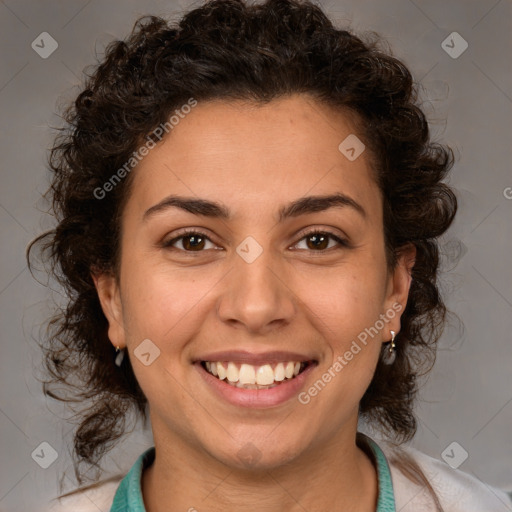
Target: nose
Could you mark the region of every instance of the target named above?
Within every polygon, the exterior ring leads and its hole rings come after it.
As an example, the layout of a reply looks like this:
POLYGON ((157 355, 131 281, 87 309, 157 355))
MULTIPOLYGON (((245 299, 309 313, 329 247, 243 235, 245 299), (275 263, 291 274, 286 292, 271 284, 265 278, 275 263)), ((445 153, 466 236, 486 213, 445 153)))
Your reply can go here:
POLYGON ((265 334, 289 324, 296 313, 297 298, 290 286, 286 270, 279 266, 272 258, 271 251, 267 248, 254 261, 248 262, 238 255, 234 255, 233 268, 224 279, 225 287, 219 298, 217 313, 221 321, 240 329, 245 329, 252 334, 265 334))

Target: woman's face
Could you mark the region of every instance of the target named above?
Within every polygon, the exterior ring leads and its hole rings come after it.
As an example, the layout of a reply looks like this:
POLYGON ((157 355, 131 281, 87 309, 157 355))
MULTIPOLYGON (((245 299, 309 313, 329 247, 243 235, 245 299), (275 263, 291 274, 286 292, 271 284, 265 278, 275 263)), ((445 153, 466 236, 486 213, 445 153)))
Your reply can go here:
POLYGON ((383 343, 400 330, 399 313, 405 306, 410 280, 404 256, 394 272, 388 271, 384 244, 381 194, 371 175, 367 154, 358 141, 350 119, 300 94, 259 106, 220 101, 197 104, 141 162, 133 172, 133 187, 122 217, 121 259, 119 281, 104 274, 95 280, 109 324, 109 336, 114 346, 126 346, 137 379, 148 400, 155 442, 169 445, 176 440, 202 457, 211 457, 233 467, 251 466, 269 468, 314 454, 323 446, 355 436, 359 402, 370 383, 383 343), (242 389, 219 379, 219 361, 232 379, 276 384, 268 389, 242 389), (286 366, 305 362, 307 368, 295 378, 286 378, 286 366), (212 364, 217 377, 205 370, 204 360, 212 364), (338 200, 322 198, 338 195, 338 200))

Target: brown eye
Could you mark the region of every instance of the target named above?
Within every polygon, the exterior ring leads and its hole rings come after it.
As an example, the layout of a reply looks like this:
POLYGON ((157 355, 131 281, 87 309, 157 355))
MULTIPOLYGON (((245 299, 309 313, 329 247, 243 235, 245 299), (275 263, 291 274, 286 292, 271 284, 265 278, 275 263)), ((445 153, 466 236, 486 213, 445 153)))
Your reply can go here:
POLYGON ((203 233, 194 231, 189 231, 164 243, 163 247, 180 250, 187 252, 202 252, 205 248, 205 244, 208 242, 212 243, 210 239, 203 233), (182 247, 174 247, 180 240, 182 247))
POLYGON ((348 242, 334 234, 329 232, 320 231, 316 230, 305 234, 299 242, 299 244, 302 240, 306 240, 306 249, 316 252, 321 252, 333 248, 333 246, 329 246, 329 241, 333 240, 339 245, 344 247, 348 247, 348 242))
POLYGON ((307 246, 311 248, 323 250, 327 249, 329 242, 330 236, 319 233, 315 234, 309 235, 306 238, 308 245, 310 243, 313 245, 310 247, 309 245, 307 246))
POLYGON ((191 250, 200 249, 204 248, 205 240, 205 238, 200 235, 189 235, 182 237, 183 241, 182 243, 185 249, 187 250, 191 250))
MULTIPOLYGON (((163 243, 163 247, 184 252, 202 252, 206 249, 205 245, 209 242, 214 248, 215 246, 205 234, 197 231, 188 231, 181 234, 181 235, 163 243), (181 247, 175 245, 181 241, 181 247)), ((333 248, 337 245, 329 246, 329 241, 335 241, 339 247, 350 247, 347 241, 329 232, 315 230, 305 234, 299 242, 306 241, 306 250, 314 252, 323 252, 333 248)))

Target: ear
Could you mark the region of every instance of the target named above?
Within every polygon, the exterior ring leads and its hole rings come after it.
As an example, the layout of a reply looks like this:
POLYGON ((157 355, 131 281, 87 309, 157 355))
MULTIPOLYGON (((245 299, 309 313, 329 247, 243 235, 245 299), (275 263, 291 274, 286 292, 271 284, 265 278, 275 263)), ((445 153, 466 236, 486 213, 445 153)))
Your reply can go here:
MULTIPOLYGON (((400 318, 405 310, 412 280, 411 273, 415 263, 416 253, 416 248, 413 244, 409 243, 400 248, 397 253, 397 260, 395 268, 391 270, 389 275, 386 299, 385 304, 386 311, 392 311, 396 312, 387 324, 390 331, 394 331, 397 335, 401 329, 400 318)), ((389 332, 389 338, 385 338, 388 333, 384 333, 385 342, 392 338, 389 332)))
POLYGON ((107 273, 97 273, 91 272, 91 276, 94 282, 98 295, 102 309, 109 323, 108 336, 113 346, 122 348, 126 347, 123 317, 123 313, 119 287, 118 283, 114 275, 107 273))

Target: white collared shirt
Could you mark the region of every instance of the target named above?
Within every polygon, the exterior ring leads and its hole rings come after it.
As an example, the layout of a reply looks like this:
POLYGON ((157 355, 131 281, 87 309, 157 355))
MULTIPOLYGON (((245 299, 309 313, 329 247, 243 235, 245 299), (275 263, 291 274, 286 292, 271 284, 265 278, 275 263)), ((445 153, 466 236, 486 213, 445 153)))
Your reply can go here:
MULTIPOLYGON (((418 450, 403 444, 400 449, 412 458, 421 468, 435 492, 445 512, 512 512, 512 500, 505 492, 484 483, 475 477, 458 469, 454 469, 442 460, 434 458, 418 450)), ((376 443, 385 455, 390 471, 396 508, 396 512, 436 512, 433 499, 425 487, 413 482, 403 474, 394 461, 397 451, 393 444, 380 440, 376 443)), ((105 483, 96 488, 79 492, 72 496, 53 501, 53 505, 46 508, 44 512, 109 512, 122 477, 118 479, 105 483)))

